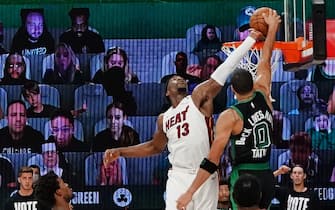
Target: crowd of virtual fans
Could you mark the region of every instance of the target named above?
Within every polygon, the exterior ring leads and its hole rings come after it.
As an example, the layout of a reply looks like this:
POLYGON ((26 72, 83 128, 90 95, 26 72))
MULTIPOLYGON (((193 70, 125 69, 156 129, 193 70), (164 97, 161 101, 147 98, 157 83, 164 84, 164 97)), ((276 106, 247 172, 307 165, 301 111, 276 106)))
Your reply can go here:
MULTIPOLYGON (((106 49, 102 38, 98 31, 88 24, 90 14, 88 8, 73 8, 68 12, 73 25, 56 40, 46 28, 43 9, 21 9, 22 25, 13 37, 10 49, 6 49, 1 45, 0 53, 5 57, 0 82, 0 87, 20 85, 22 100, 9 101, 6 105, 7 109, 0 107, 1 128, 0 133, 0 148, 1 152, 0 161, 0 187, 15 187, 17 183, 14 171, 15 164, 5 155, 13 153, 33 153, 37 155, 27 158, 27 165, 38 168, 38 175, 45 175, 51 170, 72 185, 80 185, 84 183, 79 181, 70 163, 65 158, 64 153, 71 152, 96 152, 101 156, 103 151, 108 148, 135 145, 147 139, 140 139, 140 132, 146 132, 134 129, 127 117, 135 115, 139 105, 130 91, 126 90, 126 84, 132 83, 140 84, 139 77, 130 68, 127 53, 124 49, 117 47, 106 49), (43 90, 40 85, 69 84, 85 85, 88 83, 101 84, 107 96, 113 97, 103 111, 105 128, 101 129, 90 137, 78 137, 79 129, 84 129, 75 125, 88 105, 84 104, 81 110, 69 109, 52 104, 42 103, 41 96, 43 90), (85 77, 76 55, 85 53, 104 54, 102 62, 90 80, 85 77), (42 55, 49 56, 50 63, 43 73, 41 81, 36 81, 29 78, 27 56, 42 55), (46 136, 26 122, 30 118, 48 118, 50 135, 46 136)), ((335 78, 331 63, 327 62, 293 74, 290 81, 281 81, 280 89, 273 89, 274 95, 280 93, 280 106, 273 112, 274 120, 274 137, 273 148, 280 149, 275 166, 299 164, 304 166, 307 177, 307 182, 312 186, 320 180, 316 177, 321 176, 323 181, 328 183, 335 182, 335 169, 330 165, 322 173, 318 151, 335 149, 335 119, 327 110, 328 99, 332 92, 333 87, 331 82, 335 78)), ((165 83, 175 74, 180 75, 188 81, 190 93, 199 83, 209 78, 212 72, 223 62, 224 58, 220 51, 223 41, 218 27, 211 25, 204 25, 200 38, 191 53, 181 51, 174 54, 174 73, 161 77, 161 84, 165 83), (189 53, 198 57, 198 63, 189 63, 189 53)), ((117 185, 128 184, 126 166, 126 161, 121 158, 108 166, 102 165, 100 156, 100 163, 95 163, 99 168, 94 185, 117 185)), ((238 28, 235 35, 236 40, 243 40, 248 35, 247 24, 250 7, 242 9, 237 19, 238 28)), ((222 158, 221 167, 222 185, 226 185, 230 170, 229 147, 222 158)), ((288 183, 289 176, 280 175, 277 182, 288 183)), ((157 176, 156 179, 166 179, 165 175, 157 176)), ((162 112, 168 107, 168 103, 162 106, 162 112)), ((165 183, 161 180, 153 180, 153 183, 165 183)), ((164 163, 162 168, 168 169, 169 165, 164 163)), ((222 193, 221 197, 225 198, 228 194, 222 193)))

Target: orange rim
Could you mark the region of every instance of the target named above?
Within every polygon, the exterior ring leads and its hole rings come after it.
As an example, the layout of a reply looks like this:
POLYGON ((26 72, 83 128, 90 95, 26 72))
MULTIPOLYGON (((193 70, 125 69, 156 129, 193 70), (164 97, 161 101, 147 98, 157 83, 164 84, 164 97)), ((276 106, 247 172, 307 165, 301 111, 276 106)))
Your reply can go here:
MULTIPOLYGON (((308 60, 312 58, 313 56, 313 42, 311 41, 306 41, 302 38, 304 37, 299 37, 294 41, 285 42, 283 41, 276 41, 274 44, 274 50, 279 49, 281 50, 284 56, 284 59, 286 63, 296 63, 303 62, 307 59, 308 60)), ((223 47, 235 49, 236 48, 243 42, 241 41, 237 41, 233 42, 229 42, 223 43, 223 47)), ((263 40, 262 42, 256 42, 254 46, 253 45, 252 50, 261 50, 264 44, 263 40)))

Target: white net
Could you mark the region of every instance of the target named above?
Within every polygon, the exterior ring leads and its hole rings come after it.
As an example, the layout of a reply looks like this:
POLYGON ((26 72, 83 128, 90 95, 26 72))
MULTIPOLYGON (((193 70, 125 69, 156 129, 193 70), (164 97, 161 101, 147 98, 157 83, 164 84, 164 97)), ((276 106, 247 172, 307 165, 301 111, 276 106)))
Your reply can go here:
MULTIPOLYGON (((262 49, 252 48, 243 58, 240 62, 238 66, 240 68, 247 70, 252 74, 254 80, 255 78, 256 80, 256 75, 258 63, 262 53, 262 49)), ((271 61, 271 65, 272 73, 273 75, 275 71, 280 68, 280 65, 282 65, 282 54, 281 50, 277 49, 273 51, 271 61)), ((232 43, 228 45, 223 45, 221 49, 224 52, 226 56, 230 56, 231 53, 238 47, 240 43, 232 43)))

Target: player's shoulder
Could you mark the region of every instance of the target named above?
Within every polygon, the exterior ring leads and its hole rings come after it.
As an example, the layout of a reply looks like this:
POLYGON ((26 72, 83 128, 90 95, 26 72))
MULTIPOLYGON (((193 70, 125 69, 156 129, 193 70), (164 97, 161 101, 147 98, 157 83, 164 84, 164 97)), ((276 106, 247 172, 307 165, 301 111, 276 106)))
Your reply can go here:
POLYGON ((218 118, 218 123, 220 123, 220 121, 225 122, 225 123, 228 122, 234 122, 240 119, 238 114, 238 110, 234 107, 236 106, 232 106, 228 108, 221 113, 218 118))
POLYGON ((165 116, 164 115, 166 112, 162 113, 161 113, 157 116, 157 120, 161 119, 165 116))
POLYGON ((164 117, 166 112, 163 113, 159 114, 157 117, 157 123, 161 123, 162 125, 164 117))

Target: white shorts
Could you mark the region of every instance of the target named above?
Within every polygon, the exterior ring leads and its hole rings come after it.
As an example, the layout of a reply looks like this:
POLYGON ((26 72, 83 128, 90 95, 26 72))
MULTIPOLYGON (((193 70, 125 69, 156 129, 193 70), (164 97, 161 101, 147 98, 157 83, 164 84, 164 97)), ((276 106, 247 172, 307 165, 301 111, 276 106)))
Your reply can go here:
MULTIPOLYGON (((186 192, 186 191, 192 183, 196 175, 197 170, 190 171, 183 169, 174 169, 176 168, 168 170, 168 178, 166 186, 166 210, 176 210, 176 201, 180 196, 182 194, 186 192)), ((193 198, 186 208, 186 210, 216 210, 218 201, 218 189, 219 189, 217 172, 213 173, 206 181, 197 191, 193 196, 193 198)))

